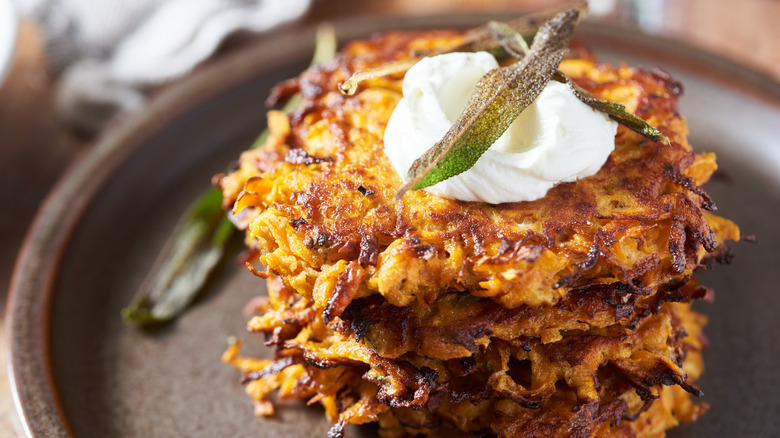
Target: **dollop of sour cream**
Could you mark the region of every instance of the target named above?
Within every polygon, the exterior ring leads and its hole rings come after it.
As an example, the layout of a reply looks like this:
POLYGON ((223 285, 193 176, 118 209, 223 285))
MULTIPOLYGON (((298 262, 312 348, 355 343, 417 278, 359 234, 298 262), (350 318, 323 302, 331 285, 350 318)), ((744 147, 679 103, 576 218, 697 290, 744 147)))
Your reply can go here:
MULTIPOLYGON (((613 149, 617 123, 578 100, 569 86, 551 80, 534 102, 520 114, 510 127, 480 158, 469 170, 424 189, 429 192, 444 197, 466 201, 483 201, 494 204, 508 202, 528 201, 540 198, 557 183, 571 181, 595 174, 600 169, 613 149)), ((490 70, 499 67, 496 59, 487 52, 471 53, 452 53, 422 59, 406 73, 402 86, 403 96, 391 116, 384 134, 385 152, 397 172, 408 182, 407 172, 414 161, 443 137, 464 109, 479 79, 490 70)))

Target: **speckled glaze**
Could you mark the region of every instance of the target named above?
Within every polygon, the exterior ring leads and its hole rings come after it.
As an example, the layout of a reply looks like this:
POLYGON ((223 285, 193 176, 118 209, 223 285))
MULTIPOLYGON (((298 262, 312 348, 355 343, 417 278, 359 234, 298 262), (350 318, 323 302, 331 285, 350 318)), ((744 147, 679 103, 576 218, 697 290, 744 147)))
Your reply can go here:
MULTIPOLYGON (((320 409, 291 402, 280 403, 273 419, 255 418, 236 371, 218 362, 229 335, 241 335, 249 353, 267 354, 257 337, 245 335, 243 307, 250 298, 264 292, 263 282, 227 261, 193 308, 170 325, 145 330, 124 324, 118 316, 150 268, 167 234, 187 204, 208 186, 211 174, 224 170, 265 126, 263 100, 275 82, 296 75, 309 61, 314 31, 297 29, 268 38, 228 56, 157 96, 148 108, 117 123, 90 152, 75 164, 50 194, 31 229, 16 265, 9 302, 10 372, 20 414, 29 437, 291 437, 325 436, 329 427, 320 409)), ((725 217, 733 218, 747 234, 756 234, 759 244, 735 243, 736 263, 702 275, 701 282, 716 289, 717 302, 697 306, 711 318, 706 331, 712 344, 705 356, 707 369, 700 385, 713 408, 699 422, 673 430, 670 437, 779 436, 780 426, 775 416, 780 404, 780 345, 773 339, 780 302, 776 292, 780 262, 780 236, 775 215, 780 209, 780 84, 718 58, 667 42, 616 29, 583 25, 576 36, 596 50, 603 60, 668 69, 687 86, 680 111, 688 117, 694 149, 718 152, 721 169, 707 188, 725 217)), ((463 27, 483 22, 486 17, 461 16, 406 20, 370 18, 336 24, 343 41, 386 28, 463 27)), ((375 428, 348 428, 348 436, 376 436, 375 428)))

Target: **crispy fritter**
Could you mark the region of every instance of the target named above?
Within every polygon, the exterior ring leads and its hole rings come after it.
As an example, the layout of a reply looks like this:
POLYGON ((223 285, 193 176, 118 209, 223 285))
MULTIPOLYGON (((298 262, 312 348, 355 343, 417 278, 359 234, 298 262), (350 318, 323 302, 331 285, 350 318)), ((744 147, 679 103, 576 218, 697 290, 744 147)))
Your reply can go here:
POLYGON ((371 348, 329 328, 323 321, 322 310, 314 310, 313 303, 273 279, 269 284, 268 310, 285 316, 283 323, 255 329, 266 333, 269 342, 278 348, 275 362, 238 359, 236 346, 224 358, 247 373, 247 392, 256 400, 259 413, 267 414, 272 408, 266 399, 270 392, 278 388, 282 396, 322 402, 332 421, 360 423, 379 420, 385 436, 402 436, 413 432, 445 437, 457 434, 496 434, 500 436, 516 436, 519 430, 534 436, 596 436, 620 433, 616 436, 652 436, 684 420, 692 421, 707 407, 693 403, 679 390, 700 393, 691 382, 699 375, 702 365, 700 353, 705 343, 700 330, 707 319, 690 310, 689 304, 666 303, 656 315, 641 319, 633 330, 618 324, 605 328, 568 331, 559 341, 546 343, 538 338, 519 338, 508 341, 494 340, 469 357, 455 360, 438 360, 410 352, 394 360, 382 357, 371 348), (638 430, 629 422, 652 417, 653 428, 638 430), (661 393, 666 401, 654 402, 661 393), (680 385, 673 389, 661 385, 680 385))
POLYGON ((378 294, 395 306, 406 306, 417 300, 423 307, 432 303, 440 292, 454 289, 489 298, 507 308, 556 304, 574 290, 599 284, 620 282, 645 296, 688 277, 706 254, 715 252, 724 240, 740 238, 735 224, 703 211, 715 207, 701 187, 716 168, 713 154, 694 154, 686 140, 687 128, 676 107, 680 86, 661 73, 600 65, 585 59, 567 59, 560 68, 597 97, 617 101, 659 128, 672 140, 670 145, 651 142, 621 126, 616 137, 616 148, 597 175, 557 185, 538 201, 494 205, 450 200, 419 191, 408 192, 400 203, 392 200, 402 181, 383 153, 382 132, 400 96, 400 77, 372 81, 353 97, 342 96, 334 86, 352 71, 406 56, 413 49, 438 44, 454 44, 460 37, 453 33, 432 32, 419 34, 393 34, 349 45, 333 62, 306 72, 287 87, 302 92, 304 107, 287 117, 277 112, 269 120, 272 133, 264 148, 243 153, 238 170, 217 180, 225 195, 226 204, 241 214, 248 227, 247 244, 259 252, 259 261, 296 291, 328 309, 329 320, 339 315, 352 299, 378 294))
POLYGON ((704 317, 689 309, 692 300, 712 298, 712 291, 697 284, 694 269, 730 259, 726 241, 741 237, 735 224, 711 213, 715 205, 701 187, 716 169, 714 154, 695 154, 687 141, 687 127, 676 106, 682 87, 665 73, 597 64, 586 50, 578 48, 559 68, 598 98, 616 101, 664 132, 671 144, 654 143, 620 126, 614 151, 596 175, 553 187, 543 198, 529 202, 498 204, 454 201, 419 191, 407 192, 399 202, 392 200, 402 181, 384 154, 382 138, 386 124, 401 95, 401 75, 367 81, 355 96, 341 96, 336 87, 354 72, 408 57, 413 51, 459 45, 463 35, 448 31, 392 33, 349 44, 333 61, 310 69, 274 89, 272 101, 300 93, 304 104, 290 115, 271 110, 266 146, 243 153, 233 172, 214 178, 245 234, 253 259, 268 268, 255 274, 269 280, 269 299, 248 325, 251 331, 262 332, 276 349, 273 361, 239 357, 236 344, 222 358, 242 370, 258 414, 272 414, 269 393, 321 403, 334 426, 333 436, 341 435, 345 423, 379 422, 381 435, 614 436, 658 436, 681 421, 693 421, 707 408, 690 400, 701 392, 693 385, 703 368, 702 358, 704 317))
MULTIPOLYGON (((633 330, 640 318, 657 313, 665 301, 684 302, 710 297, 713 291, 697 284, 695 278, 647 297, 632 293, 626 286, 618 283, 600 285, 573 291, 566 299, 553 306, 523 306, 513 309, 507 309, 489 299, 476 297, 466 292, 454 291, 442 294, 426 308, 416 303, 404 307, 393 306, 377 295, 354 300, 331 326, 342 335, 352 337, 383 357, 396 358, 410 352, 430 358, 444 360, 470 357, 481 348, 487 347, 492 340, 512 340, 538 338, 545 344, 562 340, 563 333, 594 328, 604 328, 617 324, 633 330)), ((272 306, 248 323, 250 330, 268 332, 291 323, 302 325, 310 323, 316 318, 317 310, 309 301, 286 288, 287 300, 292 304, 288 306, 272 306)), ((282 287, 275 277, 272 283, 274 289, 282 287)))

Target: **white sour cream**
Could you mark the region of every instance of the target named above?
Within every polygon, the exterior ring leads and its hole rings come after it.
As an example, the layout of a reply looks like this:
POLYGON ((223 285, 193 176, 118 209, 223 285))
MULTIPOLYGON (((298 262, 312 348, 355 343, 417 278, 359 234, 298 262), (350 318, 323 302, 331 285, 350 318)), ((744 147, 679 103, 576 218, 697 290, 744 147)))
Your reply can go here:
MULTIPOLYGON (((444 197, 466 201, 481 201, 496 203, 527 201, 540 198, 557 183, 571 181, 595 174, 602 166, 613 149, 617 123, 578 100, 569 86, 551 80, 534 103, 524 110, 505 133, 483 154, 474 166, 467 171, 425 189, 429 192, 444 197)), ((402 85, 403 95, 389 121, 384 134, 385 152, 398 173, 408 182, 407 172, 414 161, 442 138, 464 109, 479 79, 490 70, 498 67, 497 60, 487 52, 472 53, 452 53, 422 59, 407 72, 402 85)))

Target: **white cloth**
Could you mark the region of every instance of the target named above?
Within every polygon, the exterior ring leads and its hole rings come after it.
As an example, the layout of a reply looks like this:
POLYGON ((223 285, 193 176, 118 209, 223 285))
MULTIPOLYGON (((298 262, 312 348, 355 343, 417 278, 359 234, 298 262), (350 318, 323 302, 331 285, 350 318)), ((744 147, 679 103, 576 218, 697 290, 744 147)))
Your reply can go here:
POLYGON ((187 73, 197 64, 211 56, 225 38, 236 31, 263 32, 302 16, 308 8, 311 0, 20 0, 22 11, 35 17, 40 23, 46 38, 47 48, 54 70, 63 73, 58 104, 64 118, 81 129, 96 132, 115 112, 138 109, 144 103, 144 90, 187 73))
POLYGON ((18 23, 17 22, 17 14, 12 0, 0 0, 0 86, 2 86, 3 81, 12 61, 16 40, 18 23))

